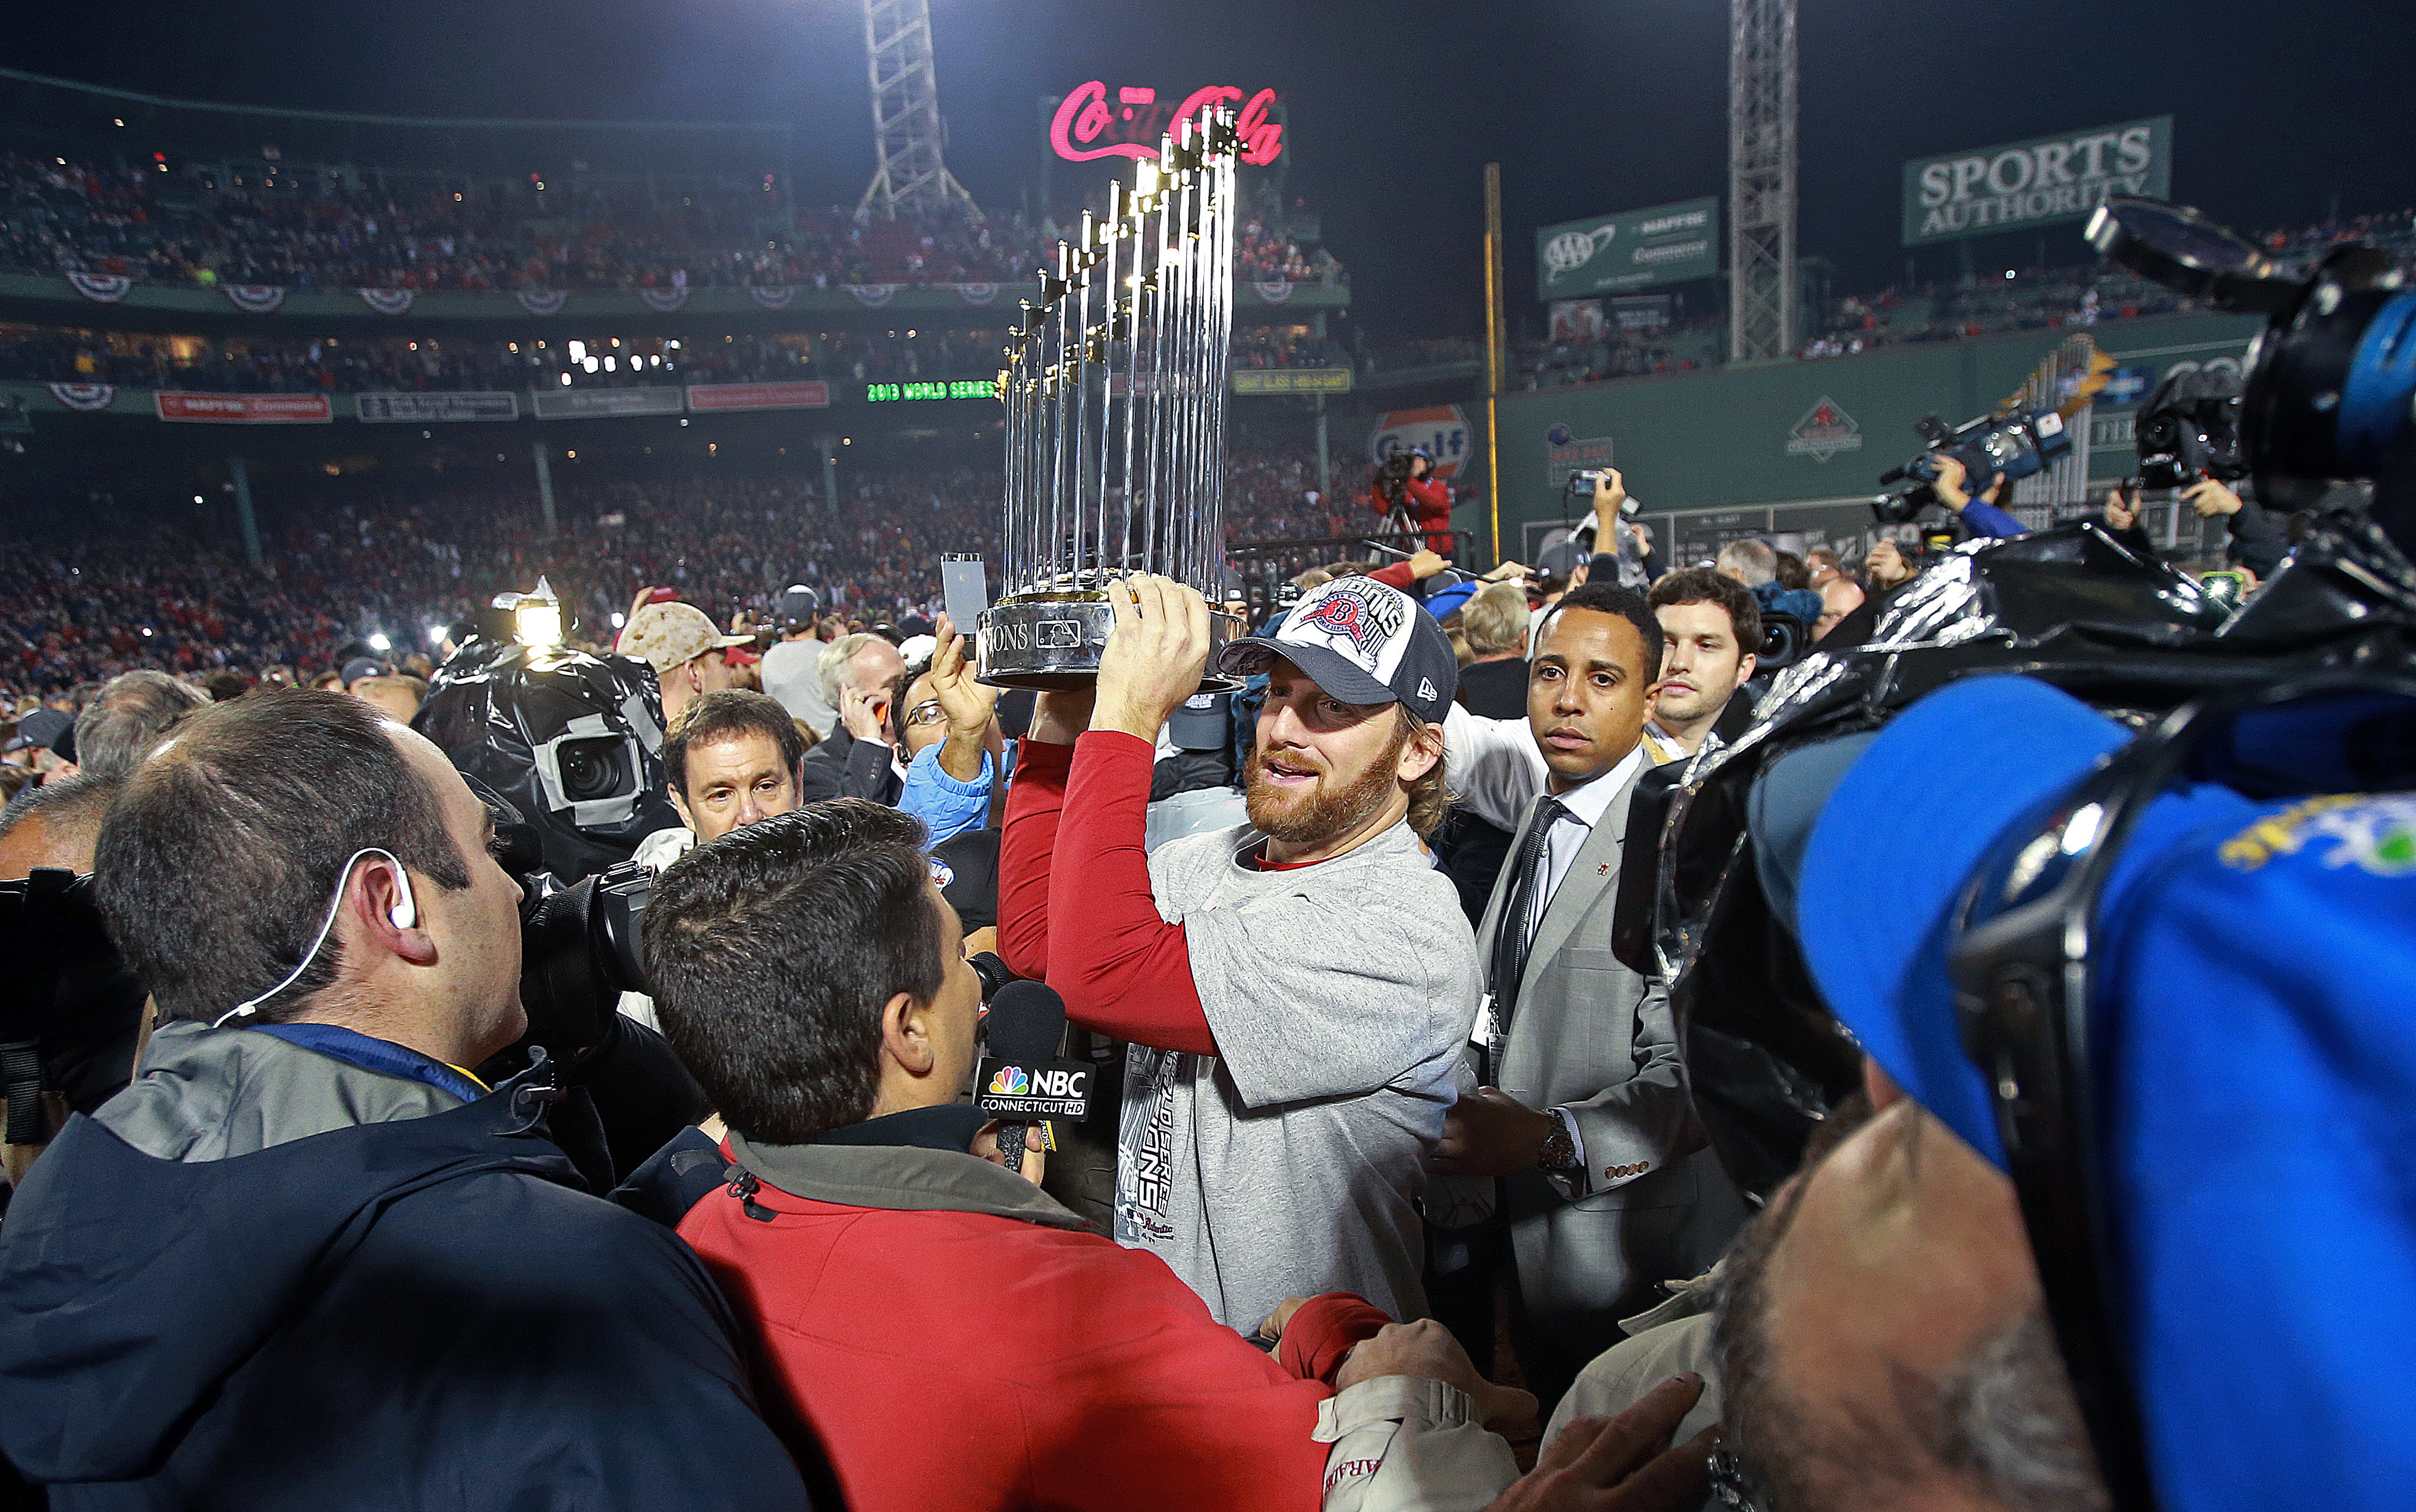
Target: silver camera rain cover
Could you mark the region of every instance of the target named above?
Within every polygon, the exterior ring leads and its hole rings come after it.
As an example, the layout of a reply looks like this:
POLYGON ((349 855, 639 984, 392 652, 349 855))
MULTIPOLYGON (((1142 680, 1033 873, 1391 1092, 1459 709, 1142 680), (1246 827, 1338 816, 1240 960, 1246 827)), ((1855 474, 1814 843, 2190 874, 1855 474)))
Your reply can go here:
POLYGON ((512 802, 540 835, 546 868, 566 886, 629 858, 645 835, 681 823, 669 797, 661 753, 663 731, 658 687, 652 667, 635 659, 479 638, 463 647, 444 667, 413 726, 435 741, 460 771, 476 778, 512 802))

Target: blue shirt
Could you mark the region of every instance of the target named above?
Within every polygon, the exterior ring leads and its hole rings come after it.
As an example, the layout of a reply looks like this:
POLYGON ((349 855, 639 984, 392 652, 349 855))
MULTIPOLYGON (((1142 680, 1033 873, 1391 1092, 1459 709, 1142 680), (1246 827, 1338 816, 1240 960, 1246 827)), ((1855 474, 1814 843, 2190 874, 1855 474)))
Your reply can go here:
POLYGON ((980 769, 973 782, 959 782, 939 765, 941 746, 937 742, 919 752, 908 766, 897 808, 922 819, 929 832, 929 844, 935 846, 960 833, 982 827, 987 822, 995 773, 989 753, 983 752, 980 769))

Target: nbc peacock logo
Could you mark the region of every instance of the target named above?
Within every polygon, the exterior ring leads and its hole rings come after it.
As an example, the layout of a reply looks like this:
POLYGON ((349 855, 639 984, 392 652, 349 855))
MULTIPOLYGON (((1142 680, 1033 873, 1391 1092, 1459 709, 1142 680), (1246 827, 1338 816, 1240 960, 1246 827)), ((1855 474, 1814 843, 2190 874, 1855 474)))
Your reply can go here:
POLYGON ((1015 1096, 1024 1095, 1030 1088, 1030 1079, 1023 1070, 1011 1066, 1004 1066, 995 1071, 988 1088, 989 1093, 993 1095, 1015 1096))

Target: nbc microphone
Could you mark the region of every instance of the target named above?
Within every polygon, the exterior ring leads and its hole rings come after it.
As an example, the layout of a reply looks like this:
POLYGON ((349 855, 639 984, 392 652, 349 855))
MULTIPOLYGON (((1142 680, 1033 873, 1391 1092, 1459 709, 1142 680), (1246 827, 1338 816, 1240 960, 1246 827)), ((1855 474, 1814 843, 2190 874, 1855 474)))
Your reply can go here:
POLYGON ((998 1136, 1001 1152, 1017 1151, 1011 1168, 1020 1173, 1023 1145, 1029 1123, 1048 1118, 1081 1118, 1086 1113, 1092 1068, 1088 1062, 1057 1058, 1066 1021, 1061 995, 1039 981, 1017 981, 999 988, 986 1018, 989 1052, 979 1062, 975 1080, 977 1110, 1003 1121, 998 1136))

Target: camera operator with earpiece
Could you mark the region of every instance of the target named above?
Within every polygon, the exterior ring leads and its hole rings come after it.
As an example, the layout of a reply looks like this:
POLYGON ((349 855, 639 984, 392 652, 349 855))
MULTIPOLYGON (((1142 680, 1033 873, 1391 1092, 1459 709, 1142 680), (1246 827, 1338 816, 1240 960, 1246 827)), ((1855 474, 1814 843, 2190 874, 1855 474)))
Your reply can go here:
POLYGON ((790 1508, 808 1501, 794 1466, 756 1415, 723 1300, 695 1256, 664 1229, 598 1198, 551 1128, 587 1106, 562 1099, 550 1057, 492 1089, 468 1070, 522 1039, 521 889, 499 862, 493 816, 432 743, 344 695, 297 691, 237 699, 195 712, 128 778, 101 828, 95 864, 107 935, 155 998, 159 1019, 132 1085, 91 1115, 71 1117, 14 1198, 0 1242, 0 1450, 61 1509, 128 1505, 521 1507, 579 1485, 600 1505, 790 1508))

